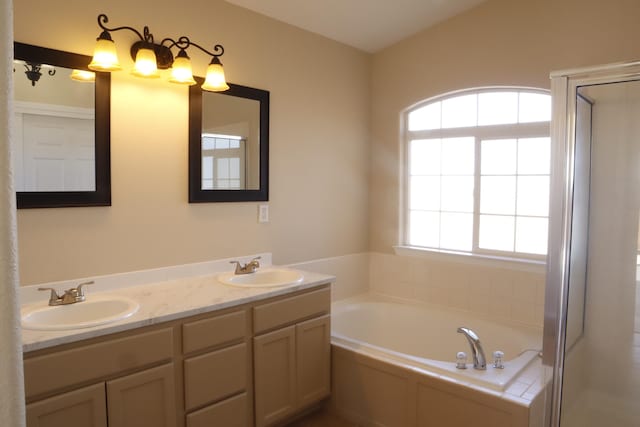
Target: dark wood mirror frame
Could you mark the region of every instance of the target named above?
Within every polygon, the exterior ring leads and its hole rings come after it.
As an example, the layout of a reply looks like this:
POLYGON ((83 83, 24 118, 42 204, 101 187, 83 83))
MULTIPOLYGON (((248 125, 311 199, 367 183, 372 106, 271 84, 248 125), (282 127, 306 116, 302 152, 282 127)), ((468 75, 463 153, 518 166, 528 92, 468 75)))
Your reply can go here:
POLYGON ((202 190, 202 162, 201 157, 202 135, 202 91, 200 87, 204 80, 198 77, 194 77, 198 83, 189 88, 189 203, 221 202, 268 201, 269 159, 269 92, 264 90, 229 83, 230 89, 219 94, 226 96, 232 96, 259 101, 260 127, 259 135, 260 139, 260 147, 259 156, 260 160, 259 183, 259 189, 229 190, 202 190))
MULTIPOLYGON (((95 191, 77 191, 17 192, 17 208, 42 208, 96 206, 111 206, 110 137, 110 73, 96 72, 95 89, 95 191)), ((14 42, 14 58, 20 60, 27 60, 44 64, 74 69, 88 70, 87 65, 91 62, 91 57, 83 55, 14 42)))

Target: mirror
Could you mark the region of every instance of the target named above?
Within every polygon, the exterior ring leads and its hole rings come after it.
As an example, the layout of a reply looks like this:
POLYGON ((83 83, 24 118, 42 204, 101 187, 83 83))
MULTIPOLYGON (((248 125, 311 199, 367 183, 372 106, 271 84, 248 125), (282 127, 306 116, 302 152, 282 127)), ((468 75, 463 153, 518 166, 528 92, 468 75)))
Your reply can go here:
POLYGON ((42 208, 88 206, 111 206, 110 171, 110 73, 95 73, 95 81, 76 81, 76 70, 90 71, 86 68, 92 58, 88 56, 14 42, 14 101, 15 111, 14 126, 15 146, 13 163, 18 208, 42 208))
POLYGON ((191 86, 189 92, 189 203, 215 202, 268 201, 268 156, 269 134, 269 92, 262 90, 229 83, 230 89, 224 92, 208 92, 200 89, 203 79, 196 78, 199 84, 191 86))

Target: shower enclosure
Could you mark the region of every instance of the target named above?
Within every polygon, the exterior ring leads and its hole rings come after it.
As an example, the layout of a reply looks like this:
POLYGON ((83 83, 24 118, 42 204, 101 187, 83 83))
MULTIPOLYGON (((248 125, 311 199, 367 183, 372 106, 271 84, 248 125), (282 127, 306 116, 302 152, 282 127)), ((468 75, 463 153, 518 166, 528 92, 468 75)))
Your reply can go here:
POLYGON ((552 198, 544 334, 544 363, 553 368, 553 381, 548 408, 550 427, 640 426, 640 295, 638 291, 640 196, 640 62, 552 73, 552 89, 554 114, 552 133, 555 149, 552 170, 552 198))

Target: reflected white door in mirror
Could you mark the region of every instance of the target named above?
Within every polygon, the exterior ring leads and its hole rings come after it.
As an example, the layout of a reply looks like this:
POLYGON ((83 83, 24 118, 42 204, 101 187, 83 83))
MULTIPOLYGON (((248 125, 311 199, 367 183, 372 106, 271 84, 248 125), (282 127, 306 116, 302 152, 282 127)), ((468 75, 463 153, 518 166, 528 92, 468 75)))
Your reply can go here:
POLYGON ((95 150, 94 135, 95 121, 93 108, 72 107, 22 102, 16 101, 15 108, 14 135, 16 143, 14 153, 16 191, 95 191, 95 150))

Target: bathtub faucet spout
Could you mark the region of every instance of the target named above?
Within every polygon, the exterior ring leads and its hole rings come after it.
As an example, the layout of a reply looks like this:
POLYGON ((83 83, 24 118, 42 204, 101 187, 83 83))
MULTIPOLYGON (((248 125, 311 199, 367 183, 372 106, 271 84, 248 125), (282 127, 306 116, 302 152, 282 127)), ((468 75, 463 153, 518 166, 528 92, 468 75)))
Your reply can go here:
POLYGON ((471 348, 473 359, 474 365, 474 369, 481 370, 486 370, 486 359, 484 351, 481 345, 480 340, 478 336, 475 332, 468 328, 464 327, 459 327, 457 330, 458 333, 462 333, 467 339, 471 348))

